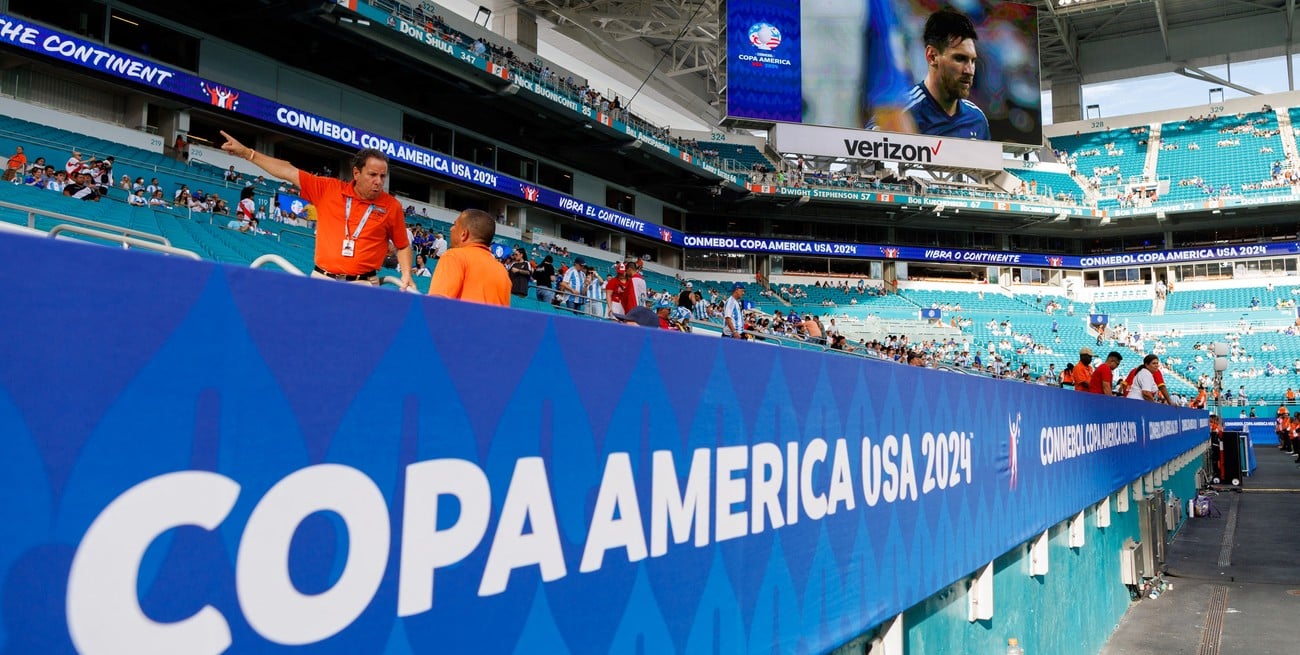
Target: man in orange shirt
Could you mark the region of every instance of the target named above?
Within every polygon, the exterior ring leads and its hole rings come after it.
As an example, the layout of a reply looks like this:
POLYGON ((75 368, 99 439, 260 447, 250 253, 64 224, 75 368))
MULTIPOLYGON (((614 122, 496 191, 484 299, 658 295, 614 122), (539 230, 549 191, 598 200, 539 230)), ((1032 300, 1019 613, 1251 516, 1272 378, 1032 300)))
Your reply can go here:
POLYGON ((510 279, 505 269, 490 252, 488 247, 495 235, 495 222, 491 216, 482 210, 470 209, 460 213, 450 229, 450 247, 439 260, 433 274, 429 290, 430 295, 509 307, 510 279))
POLYGON ((302 191, 302 196, 317 207, 315 266, 312 276, 375 286, 380 284, 379 271, 387 254, 390 240, 397 249, 402 291, 416 288, 412 277, 413 255, 404 221, 404 213, 400 202, 383 190, 389 169, 387 157, 376 149, 363 149, 354 157, 352 167, 353 179, 349 184, 333 178, 319 177, 298 169, 287 161, 270 157, 242 144, 222 130, 226 142, 221 145, 223 151, 248 160, 275 177, 296 184, 302 191))
POLYGON ((1279 407, 1275 421, 1275 433, 1278 439, 1278 449, 1283 450, 1288 449, 1290 441, 1291 423, 1291 418, 1288 411, 1285 407, 1279 407))
POLYGON ((23 146, 17 146, 15 154, 10 157, 7 162, 7 167, 3 175, 4 181, 11 181, 16 177, 21 180, 22 176, 26 173, 27 161, 23 146))
POLYGON ((1075 391, 1091 392, 1091 381, 1093 370, 1091 364, 1093 353, 1091 349, 1087 347, 1080 348, 1079 360, 1072 368, 1072 377, 1075 391))

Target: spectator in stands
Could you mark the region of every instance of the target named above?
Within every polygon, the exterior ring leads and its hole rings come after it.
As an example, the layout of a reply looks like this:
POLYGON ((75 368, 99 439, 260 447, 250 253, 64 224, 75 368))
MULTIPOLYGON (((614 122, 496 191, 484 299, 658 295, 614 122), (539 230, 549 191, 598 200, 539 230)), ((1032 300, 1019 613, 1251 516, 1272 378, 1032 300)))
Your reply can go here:
POLYGON ((63 195, 87 201, 97 202, 101 199, 98 191, 91 181, 88 173, 84 171, 77 173, 75 182, 67 184, 63 189, 63 195))
POLYGON ((131 181, 128 175, 123 175, 120 180, 118 186, 130 196, 134 194, 131 181))
POLYGON ((442 232, 435 232, 432 244, 432 255, 434 259, 440 258, 447 250, 447 243, 442 232))
POLYGON ((741 299, 746 291, 743 283, 735 282, 732 287, 730 295, 727 299, 723 311, 724 322, 723 337, 742 338, 743 317, 742 312, 741 299))
POLYGON ((1093 370, 1091 363, 1093 356, 1093 351, 1087 347, 1082 347, 1079 353, 1079 361, 1071 368, 1068 382, 1072 384, 1075 390, 1087 392, 1091 391, 1090 387, 1093 370))
POLYGON ((580 257, 574 260, 573 266, 564 272, 558 287, 562 302, 570 309, 577 311, 582 311, 586 303, 585 285, 587 265, 584 259, 580 257))
POLYGON ((605 293, 608 300, 608 310, 610 314, 626 314, 624 303, 625 299, 631 295, 631 284, 628 278, 626 264, 620 262, 615 265, 615 273, 605 282, 605 293))
POLYGON ((144 194, 144 190, 142 189, 128 195, 128 203, 133 206, 147 206, 148 201, 144 194))
POLYGON ((181 161, 185 162, 189 162, 189 145, 183 133, 178 132, 173 147, 181 161))
POLYGON ((413 276, 418 277, 431 277, 431 272, 427 266, 427 261, 424 255, 416 255, 413 276))
MULTIPOLYGON (((379 286, 378 271, 383 264, 390 242, 396 247, 401 290, 415 288, 412 276, 413 256, 404 223, 401 203, 383 190, 388 174, 388 159, 381 151, 363 148, 353 159, 351 184, 336 179, 320 177, 301 171, 289 162, 257 152, 223 131, 222 151, 246 159, 277 178, 295 183, 302 189, 302 196, 317 207, 315 262, 313 276, 379 286)), ((496 265, 507 285, 504 270, 496 265)), ((494 227, 488 234, 488 243, 494 231, 494 227)), ((475 227, 475 238, 480 231, 475 227)))
POLYGON ((113 167, 115 163, 115 157, 109 156, 100 161, 94 163, 91 174, 94 182, 101 187, 101 193, 105 195, 108 189, 113 183, 113 167))
POLYGON ((700 320, 707 320, 709 310, 708 303, 704 300, 702 292, 697 290, 693 294, 693 317, 700 320))
POLYGON ((236 209, 236 218, 241 221, 247 223, 254 219, 256 214, 256 207, 254 199, 254 189, 250 187, 244 187, 240 193, 240 200, 236 209))
POLYGON ((676 306, 670 298, 662 298, 655 303, 654 310, 659 323, 659 328, 667 330, 676 330, 675 326, 671 323, 670 318, 672 312, 676 306))
POLYGON ((649 298, 647 284, 642 274, 642 269, 644 265, 642 260, 638 259, 628 264, 629 276, 636 299, 636 303, 643 306, 648 304, 649 298))
POLYGON ((16 147, 15 152, 8 160, 6 169, 3 174, 3 181, 12 181, 22 175, 27 168, 28 160, 24 152, 24 149, 21 145, 16 147))
POLYGON ((1158 390, 1154 375, 1159 369, 1159 357, 1152 354, 1145 357, 1141 366, 1134 369, 1133 380, 1126 395, 1129 399, 1140 399, 1154 402, 1158 400, 1158 390))
POLYGON ((24 184, 38 188, 44 189, 49 181, 45 176, 45 171, 41 168, 33 168, 32 173, 21 180, 24 184))
POLYGON ((532 277, 532 267, 525 257, 526 253, 523 248, 517 246, 512 250, 511 257, 506 266, 511 283, 511 294, 518 297, 527 297, 529 284, 532 277))
POLYGON ((556 273, 553 264, 553 257, 550 255, 546 255, 540 264, 536 266, 533 272, 533 278, 536 288, 536 298, 540 301, 554 304, 556 298, 553 286, 556 273))
POLYGON ((74 180, 77 173, 88 167, 94 162, 93 158, 83 160, 80 153, 74 149, 69 159, 65 164, 65 170, 70 180, 74 180))
POLYGON ((1122 360, 1122 355, 1115 351, 1111 351, 1104 362, 1096 367, 1090 379, 1089 390, 1093 393, 1105 395, 1112 395, 1113 373, 1122 360))
POLYGON ((224 181, 232 183, 238 183, 241 178, 240 174, 235 169, 234 165, 231 165, 225 173, 224 176, 224 181))
POLYGON ((489 214, 479 209, 467 209, 459 214, 449 231, 452 245, 434 270, 428 295, 438 296, 508 307, 511 288, 511 280, 504 267, 497 261, 488 248, 495 236, 495 223, 489 214))
POLYGON ((682 290, 678 296, 677 302, 677 306, 686 308, 688 311, 692 311, 694 307, 693 292, 693 283, 689 281, 686 281, 683 286, 682 290))
POLYGON ((153 192, 152 196, 149 200, 149 206, 151 207, 165 209, 170 209, 170 207, 166 201, 162 190, 160 189, 153 192))

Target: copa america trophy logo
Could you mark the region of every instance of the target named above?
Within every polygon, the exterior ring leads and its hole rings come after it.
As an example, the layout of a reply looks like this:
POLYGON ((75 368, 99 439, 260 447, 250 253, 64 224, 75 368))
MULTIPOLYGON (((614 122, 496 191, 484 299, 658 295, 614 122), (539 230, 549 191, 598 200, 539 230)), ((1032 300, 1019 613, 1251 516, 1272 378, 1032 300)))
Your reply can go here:
POLYGON ((766 22, 761 22, 753 24, 749 29, 748 34, 750 43, 759 50, 769 52, 774 50, 780 45, 782 38, 780 30, 776 27, 766 22))

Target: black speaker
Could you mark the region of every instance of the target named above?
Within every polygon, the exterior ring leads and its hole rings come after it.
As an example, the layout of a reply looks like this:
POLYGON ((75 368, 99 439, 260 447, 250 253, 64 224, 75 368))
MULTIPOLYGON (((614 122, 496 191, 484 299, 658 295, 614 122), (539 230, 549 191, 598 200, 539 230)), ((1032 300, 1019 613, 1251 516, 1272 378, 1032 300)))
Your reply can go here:
POLYGON ((1216 465, 1212 481, 1217 484, 1223 484, 1235 486, 1240 486, 1243 476, 1243 463, 1241 457, 1242 435, 1238 432, 1223 432, 1216 465))

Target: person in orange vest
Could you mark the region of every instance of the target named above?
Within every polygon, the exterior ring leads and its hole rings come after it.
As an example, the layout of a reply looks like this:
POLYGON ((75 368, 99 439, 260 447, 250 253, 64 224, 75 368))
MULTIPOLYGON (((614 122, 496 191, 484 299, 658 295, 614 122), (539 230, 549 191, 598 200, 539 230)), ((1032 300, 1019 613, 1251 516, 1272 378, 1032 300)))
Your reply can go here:
POLYGON ((1300 411, 1291 416, 1291 429, 1286 436, 1291 438, 1287 440, 1287 452, 1291 452, 1291 454, 1300 454, 1300 411))
POLYGON ((1222 421, 1218 415, 1211 415, 1209 428, 1211 437, 1210 442, 1210 461, 1212 469, 1211 473, 1214 478, 1218 480, 1224 479, 1222 447, 1223 427, 1222 421))
POLYGON ((1087 347, 1080 348, 1079 360, 1071 369, 1071 378, 1073 382, 1074 389, 1077 391, 1089 392, 1091 379, 1093 371, 1091 364, 1093 356, 1093 351, 1087 347))
POLYGON ((1207 393, 1205 388, 1201 387, 1196 398, 1192 401, 1191 406, 1194 409, 1203 409, 1206 407, 1207 397, 1207 393))
POLYGON ((1279 407, 1275 421, 1275 433, 1278 439, 1278 448, 1281 450, 1287 450, 1290 443, 1291 420, 1285 407, 1279 407))

